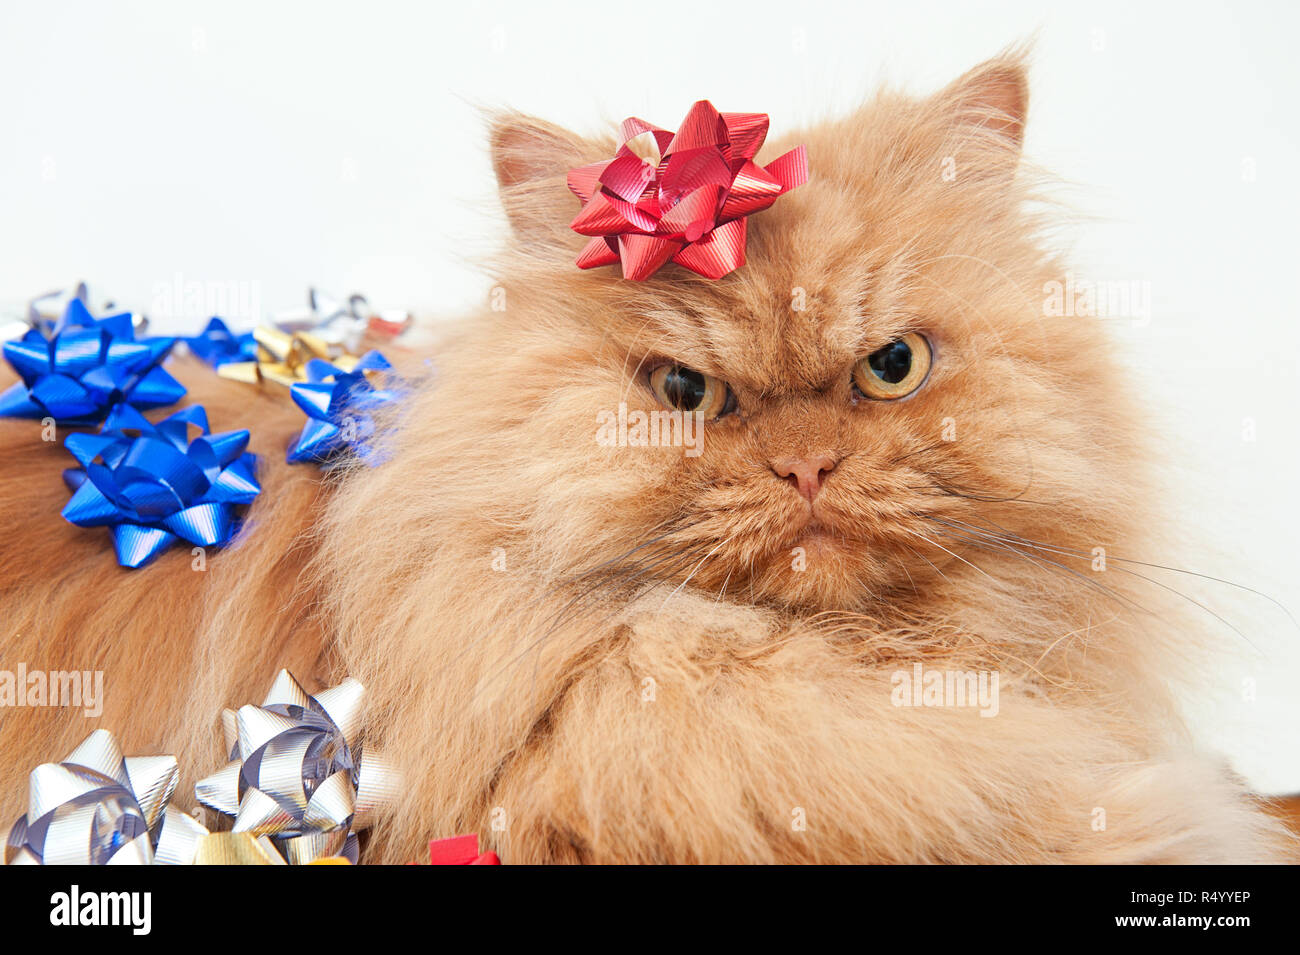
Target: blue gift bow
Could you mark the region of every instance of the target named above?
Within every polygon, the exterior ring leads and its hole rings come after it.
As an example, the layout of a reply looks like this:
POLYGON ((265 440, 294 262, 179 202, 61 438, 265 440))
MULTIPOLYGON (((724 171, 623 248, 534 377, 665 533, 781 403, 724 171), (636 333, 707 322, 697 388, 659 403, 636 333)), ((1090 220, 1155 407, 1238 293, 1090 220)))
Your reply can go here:
POLYGON ((73 433, 65 441, 65 446, 82 467, 64 472, 65 481, 74 492, 61 515, 80 527, 110 526, 119 563, 129 568, 139 568, 180 538, 198 546, 215 546, 227 543, 237 530, 236 507, 250 503, 262 492, 256 477, 256 455, 245 452, 250 436, 247 429, 211 434, 205 409, 200 405, 186 407, 154 425, 129 405, 119 405, 110 412, 99 433, 73 433), (199 426, 202 434, 189 441, 189 426, 199 426))
POLYGON ((4 356, 23 379, 0 394, 0 416, 44 418, 48 416, 64 424, 83 424, 101 420, 112 407, 122 402, 140 408, 154 408, 176 403, 187 390, 159 365, 175 343, 173 338, 150 337, 136 341, 130 312, 96 319, 81 300, 73 297, 49 339, 34 328, 19 339, 4 343, 4 356))
POLYGON ((199 335, 184 339, 193 354, 205 362, 214 367, 233 362, 252 361, 257 359, 258 346, 253 334, 249 332, 235 335, 220 317, 213 316, 199 335))
POLYGON ((371 350, 362 356, 352 371, 346 372, 325 360, 313 359, 306 365, 307 381, 295 383, 290 388, 292 399, 309 417, 302 431, 288 449, 285 459, 290 463, 314 462, 321 463, 349 450, 368 464, 379 463, 367 443, 374 432, 374 424, 368 412, 398 399, 401 391, 394 389, 377 389, 366 376, 367 371, 391 371, 391 365, 379 352, 371 350))

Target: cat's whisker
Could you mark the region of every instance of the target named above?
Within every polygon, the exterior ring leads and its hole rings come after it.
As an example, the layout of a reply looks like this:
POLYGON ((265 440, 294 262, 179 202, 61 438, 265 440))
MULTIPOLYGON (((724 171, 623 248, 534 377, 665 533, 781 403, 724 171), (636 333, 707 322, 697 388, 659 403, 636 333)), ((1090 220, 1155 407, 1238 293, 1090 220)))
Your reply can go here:
MULTIPOLYGON (((670 537, 681 530, 674 518, 661 522, 651 531, 667 528, 664 533, 644 541, 622 553, 569 578, 562 578, 558 583, 541 587, 533 598, 513 608, 498 621, 497 626, 506 626, 513 620, 518 620, 528 611, 555 597, 557 590, 575 585, 581 585, 579 589, 569 594, 567 599, 539 619, 519 628, 521 635, 545 626, 544 632, 532 645, 525 647, 515 659, 507 662, 496 675, 501 675, 581 611, 587 609, 585 598, 612 591, 619 582, 626 583, 632 578, 630 573, 624 572, 622 581, 615 575, 600 576, 604 572, 626 560, 631 555, 667 544, 670 537)), ((643 574, 681 552, 671 552, 655 557, 652 549, 649 558, 632 563, 631 568, 644 567, 643 574)))
POLYGON ((650 529, 649 533, 662 530, 662 534, 647 540, 612 558, 606 560, 577 574, 569 579, 576 581, 587 578, 621 562, 639 551, 663 541, 682 530, 682 525, 674 520, 667 520, 650 529))
MULTIPOLYGON (((1042 662, 1063 642, 1069 640, 1081 633, 1085 633, 1094 629, 1090 617, 1088 622, 1082 626, 1063 634, 1051 643, 1028 669, 1042 678, 1051 681, 1052 679, 1040 669, 1042 662)), ((1119 619, 1119 615, 1115 614, 1103 626, 1119 619)), ((1061 681, 1055 685, 1064 685, 1061 681)), ((1010 684, 1015 682, 1014 677, 1010 684)))
POLYGON ((1024 498, 1024 495, 1032 484, 1032 473, 1022 489, 1011 496, 995 497, 980 494, 944 482, 933 474, 927 473, 930 481, 923 485, 906 485, 906 489, 936 496, 952 497, 982 503, 1020 503, 1044 506, 1055 506, 1050 502, 1024 498))
MULTIPOLYGON (((1037 568, 1051 570, 1064 570, 1072 576, 1079 576, 1074 570, 1052 561, 1041 561, 1009 547, 989 547, 974 541, 953 535, 978 550, 982 550, 991 554, 1004 554, 1016 557, 1037 568)), ((1025 660, 1020 660, 1027 672, 1031 672, 1056 686, 1066 686, 1065 682, 1058 680, 1042 670, 1040 665, 1062 642, 1085 630, 1091 630, 1093 625, 1091 621, 1083 628, 1072 630, 1058 638, 1032 664, 1025 660)), ((1124 603, 1131 604, 1133 608, 1150 616, 1154 616, 1152 612, 1108 587, 1102 586, 1083 577, 1084 582, 1097 586, 1108 598, 1124 603)), ((1115 614, 1107 623, 1118 620, 1119 616, 1115 614)))
POLYGON ((603 590, 611 592, 618 586, 628 587, 645 579, 665 579, 676 573, 678 567, 683 567, 708 545, 707 541, 689 543, 683 548, 667 540, 678 530, 674 530, 645 545, 654 549, 623 567, 622 563, 628 555, 643 548, 639 547, 612 561, 608 561, 578 578, 590 581, 587 587, 571 597, 570 603, 603 590), (667 564, 667 573, 654 573, 660 568, 667 564))
MULTIPOLYGON (((1115 600, 1127 603, 1135 609, 1148 614, 1154 613, 1128 597, 1064 564, 1048 559, 1025 553, 1011 544, 991 537, 964 533, 953 530, 945 529, 940 532, 973 547, 992 553, 1001 553, 1010 555, 1041 568, 1052 568, 1075 578, 1115 600)), ((943 523, 940 519, 926 518, 936 523, 943 523)))
MULTIPOLYGON (((658 536, 649 539, 616 556, 567 579, 570 584, 590 580, 606 568, 615 565, 641 550, 656 546, 681 529, 673 520, 666 520, 650 530, 651 534, 657 530, 668 529, 658 536)), ((561 583, 557 585, 545 585, 539 588, 535 596, 515 607, 499 621, 498 625, 504 625, 553 598, 558 586, 565 586, 565 578, 561 578, 561 583)), ((572 596, 568 602, 553 610, 549 618, 543 619, 556 619, 588 593, 593 592, 600 586, 599 582, 595 587, 572 596)))
POLYGON ((974 564, 952 551, 920 533, 904 527, 903 530, 941 550, 958 560, 966 564, 996 583, 1000 583, 993 577, 974 564))
MULTIPOLYGON (((922 273, 919 265, 914 276, 963 306, 952 313, 966 324, 967 328, 973 330, 973 321, 967 314, 972 314, 981 321, 1003 355, 1015 354, 1008 346, 1004 336, 1002 323, 993 321, 984 311, 966 297, 956 293, 948 283, 942 283, 922 273)), ((1032 446, 1025 438, 1017 420, 1021 410, 1018 402, 1008 407, 1004 401, 1003 408, 1011 417, 1016 435, 1024 452, 1029 474, 1025 486, 1017 496, 1022 496, 1032 484, 1034 479, 1034 464, 1032 446)), ((1024 296, 1023 286, 1016 285, 1005 272, 993 264, 975 256, 957 253, 951 253, 932 258, 928 262, 940 261, 950 258, 958 258, 975 262, 990 269, 1024 296)), ((1046 334, 1040 323, 1032 326, 1038 333, 1041 341, 1046 334)))
POLYGON ((648 316, 637 331, 627 349, 623 363, 625 370, 630 362, 634 351, 639 350, 643 357, 638 360, 634 369, 627 377, 627 383, 622 397, 625 402, 635 383, 640 380, 639 375, 646 359, 650 354, 658 350, 659 342, 663 340, 663 336, 651 345, 638 349, 637 342, 640 338, 642 333, 651 327, 654 323, 653 318, 648 316))
POLYGON ((874 603, 878 603, 880 598, 874 589, 869 586, 866 581, 860 578, 856 578, 862 590, 868 599, 874 603))
MULTIPOLYGON (((998 544, 1013 551, 1024 559, 1033 562, 1043 561, 1093 585, 1114 596, 1119 597, 1111 588, 1106 588, 1082 574, 1057 562, 1030 556, 1013 544, 1013 540, 1019 542, 1022 546, 1091 562, 1093 555, 1071 549, 1054 547, 1013 535, 1008 538, 974 525, 966 525, 971 535, 990 544, 998 544)), ((1233 632, 1258 653, 1265 655, 1260 649, 1243 631, 1220 614, 1188 594, 1157 579, 1122 567, 1116 567, 1115 570, 1157 586, 1202 610, 1233 632)), ((1121 599, 1145 613, 1154 615, 1152 611, 1126 597, 1121 599)), ((933 523, 944 523, 941 519, 928 517, 933 523)), ((1162 568, 1176 572, 1177 568, 1162 568)), ((1117 558, 1120 562, 1132 562, 1117 558)), ((1206 576, 1190 572, 1195 576, 1206 576)), ((1250 588, 1241 588, 1253 592, 1250 588)), ((1108 554, 1107 561, 1112 559, 1108 554)), ((1267 595, 1259 594, 1267 599, 1267 595)))
POLYGON ((668 602, 682 590, 690 581, 709 558, 720 549, 733 539, 729 537, 719 543, 702 558, 700 560, 682 582, 666 597, 661 607, 666 606, 668 602))
POLYGON ((904 544, 908 550, 915 556, 924 561, 942 578, 951 585, 952 581, 942 570, 927 557, 909 545, 904 544))
MULTIPOLYGON (((674 566, 673 562, 685 555, 691 556, 705 545, 701 544, 693 546, 686 551, 666 549, 657 549, 624 567, 606 568, 602 575, 584 575, 585 587, 572 595, 567 603, 563 606, 562 611, 575 607, 585 598, 604 591, 612 593, 619 584, 626 585, 647 577, 652 577, 653 570, 666 564, 674 566)), ((672 546, 665 541, 660 541, 665 548, 672 546)))
POLYGON ((903 571, 907 577, 911 588, 914 594, 919 595, 919 591, 913 578, 905 562, 896 555, 894 561, 903 571))
MULTIPOLYGON (((1300 622, 1285 604, 1265 592, 1228 579, 1177 567, 1117 556, 1107 553, 1107 561, 1146 567, 1199 578, 1208 581, 1225 585, 1261 598, 1272 604, 1284 613, 1296 629, 1300 630, 1300 622)), ((1024 546, 1055 552, 1063 556, 1069 556, 1091 561, 1092 555, 1078 550, 1031 540, 1002 528, 994 522, 990 521, 993 526, 1001 528, 1004 537, 1013 538, 1024 546)), ((975 526, 949 518, 954 522, 973 529, 979 529, 975 526)))
POLYGON ((729 569, 715 602, 720 602, 725 594, 728 585, 732 575, 733 569, 729 569))
MULTIPOLYGON (((504 677, 531 653, 539 651, 543 644, 557 633, 581 611, 588 611, 594 602, 584 600, 603 591, 612 592, 621 585, 625 587, 648 574, 650 569, 667 563, 670 569, 683 568, 706 546, 707 542, 694 545, 685 550, 668 553, 645 562, 644 568, 636 564, 632 565, 633 572, 595 580, 584 589, 574 594, 560 607, 539 621, 546 629, 516 654, 503 662, 494 672, 486 677, 478 692, 482 693, 490 682, 504 677)), ((596 618, 597 623, 608 623, 623 609, 617 606, 607 614, 596 618)), ((536 667, 541 665, 539 657, 535 662, 534 683, 536 687, 536 667)))
POLYGON ((891 459, 889 463, 895 466, 919 454, 930 454, 939 451, 943 448, 943 442, 933 442, 905 453, 898 455, 891 459))

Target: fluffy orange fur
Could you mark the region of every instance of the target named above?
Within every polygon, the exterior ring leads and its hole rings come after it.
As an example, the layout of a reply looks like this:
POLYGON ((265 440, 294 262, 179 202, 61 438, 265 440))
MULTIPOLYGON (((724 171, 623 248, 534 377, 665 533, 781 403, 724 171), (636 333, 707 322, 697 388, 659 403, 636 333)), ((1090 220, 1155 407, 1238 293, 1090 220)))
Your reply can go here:
MULTIPOLYGON (((349 673, 367 686, 366 738, 404 771, 406 793, 377 823, 365 851, 371 861, 408 861, 430 837, 474 830, 508 862, 1202 862, 1275 860, 1288 850, 1287 838, 1221 765, 1196 753, 1180 727, 1173 693, 1192 679, 1209 642, 1116 560, 1101 574, 1091 568, 1093 547, 1121 556, 1153 554, 1159 495, 1152 490, 1143 425, 1097 322, 1043 318, 1042 286, 1065 269, 1044 247, 1033 179, 1018 158, 1027 95, 1021 58, 1011 54, 985 64, 929 99, 884 93, 849 117, 792 135, 765 154, 807 143, 813 178, 750 221, 747 266, 715 283, 670 266, 642 284, 572 266, 584 240, 566 228, 577 208, 563 181, 568 168, 613 154, 613 137, 583 138, 529 117, 497 116, 493 157, 515 235, 496 267, 506 306, 466 317, 439 343, 436 372, 386 429, 387 463, 322 481, 313 469, 283 465, 283 448, 301 419, 279 394, 258 395, 182 360, 172 364, 219 429, 250 426, 266 484, 241 537, 195 572, 181 550, 138 572, 117 568, 105 535, 61 523, 65 453, 30 422, 0 421, 1 665, 106 670, 104 717, 129 752, 177 752, 188 785, 221 763, 219 709, 257 700, 282 665, 318 687, 349 673), (600 446, 596 412, 659 408, 645 374, 659 360, 680 362, 730 384, 739 411, 706 425, 702 450, 600 446), (850 371, 857 360, 908 331, 924 334, 936 350, 930 380, 902 402, 852 401, 850 371), (894 706, 892 675, 914 665, 1000 673, 1000 710, 894 706), (771 469, 776 456, 828 454, 839 461, 813 506, 771 469)), ((0 712, 1 806, 10 817, 22 813, 26 770, 69 749, 93 727, 61 709, 0 712)))

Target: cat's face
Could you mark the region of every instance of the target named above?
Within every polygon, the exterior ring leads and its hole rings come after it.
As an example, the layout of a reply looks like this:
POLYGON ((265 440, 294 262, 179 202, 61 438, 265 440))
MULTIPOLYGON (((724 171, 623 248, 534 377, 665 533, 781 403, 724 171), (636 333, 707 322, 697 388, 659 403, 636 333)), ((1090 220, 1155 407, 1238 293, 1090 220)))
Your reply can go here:
POLYGON ((505 123, 496 130, 497 167, 520 241, 501 269, 511 299, 509 375, 532 419, 521 428, 545 430, 553 469, 534 463, 529 472, 544 483, 531 519, 537 540, 556 540, 557 562, 577 570, 611 561, 627 573, 805 609, 867 609, 903 600, 976 565, 993 552, 972 527, 1081 547, 1108 530, 1094 503, 1129 457, 1099 330, 1083 321, 1044 320, 1043 285, 1053 274, 1023 214, 1024 185, 1017 167, 1026 92, 1019 64, 1002 62, 979 69, 929 101, 882 98, 848 119, 788 138, 764 155, 806 142, 812 179, 749 221, 748 263, 719 281, 707 281, 671 265, 646 282, 623 281, 615 267, 581 273, 571 262, 583 239, 565 231, 578 205, 563 189, 563 168, 612 155, 612 142, 591 143, 536 124, 505 123), (637 447, 637 416, 675 408, 704 409, 698 447, 637 447))

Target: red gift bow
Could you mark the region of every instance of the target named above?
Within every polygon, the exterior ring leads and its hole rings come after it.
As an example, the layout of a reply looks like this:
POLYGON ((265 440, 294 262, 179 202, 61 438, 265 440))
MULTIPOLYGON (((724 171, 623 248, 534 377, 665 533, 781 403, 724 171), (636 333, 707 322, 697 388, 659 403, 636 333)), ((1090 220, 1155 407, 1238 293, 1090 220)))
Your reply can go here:
MULTIPOLYGON (((501 865, 497 853, 490 851, 480 854, 477 833, 468 835, 432 840, 429 844, 429 865, 501 865)), ((413 865, 418 863, 407 863, 413 865)))
POLYGON ((579 234, 593 236, 576 261, 580 268, 587 269, 621 262, 624 278, 640 281, 646 279, 670 260, 710 279, 719 279, 745 263, 746 216, 770 207, 778 196, 808 181, 807 148, 799 146, 761 168, 752 161, 767 136, 769 116, 761 113, 720 113, 705 99, 694 104, 679 130, 674 134, 632 116, 621 124, 622 142, 615 158, 572 169, 568 175, 568 187, 584 204, 571 226, 579 234), (657 165, 643 160, 628 147, 628 141, 651 132, 661 157, 657 165))

